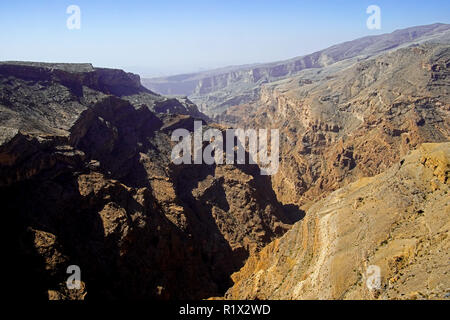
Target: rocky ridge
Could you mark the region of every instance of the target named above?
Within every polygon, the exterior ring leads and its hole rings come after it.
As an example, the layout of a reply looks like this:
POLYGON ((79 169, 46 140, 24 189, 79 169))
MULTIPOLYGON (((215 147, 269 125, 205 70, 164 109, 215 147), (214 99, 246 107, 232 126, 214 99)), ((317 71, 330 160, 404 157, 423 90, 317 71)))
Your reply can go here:
POLYGON ((91 105, 103 99, 108 95, 113 95, 129 101, 137 108, 145 105, 151 110, 158 113, 173 113, 189 115, 201 119, 208 119, 197 108, 193 103, 186 99, 167 98, 154 93, 142 86, 138 75, 127 73, 121 70, 100 68, 95 68, 89 64, 58 64, 23 62, 0 62, 0 84, 1 88, 0 103, 0 123, 1 127, 0 144, 11 138, 19 131, 34 134, 48 134, 67 135, 70 128, 75 122, 80 114, 91 105))
POLYGON ((292 77, 305 70, 316 69, 321 69, 339 62, 349 60, 353 62, 361 61, 403 46, 437 39, 441 37, 450 38, 450 25, 438 24, 421 26, 398 30, 391 33, 377 36, 370 36, 339 44, 311 54, 279 62, 232 67, 198 73, 151 79, 143 79, 143 84, 150 89, 162 94, 180 95, 187 96, 198 105, 201 111, 212 117, 218 116, 229 108, 257 100, 260 96, 260 87, 264 84, 292 77))

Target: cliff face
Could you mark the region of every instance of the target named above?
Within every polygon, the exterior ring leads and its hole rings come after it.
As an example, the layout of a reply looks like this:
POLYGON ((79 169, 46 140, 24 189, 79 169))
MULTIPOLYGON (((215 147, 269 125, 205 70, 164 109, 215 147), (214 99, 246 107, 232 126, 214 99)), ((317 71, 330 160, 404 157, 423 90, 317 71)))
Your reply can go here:
POLYGON ((449 69, 450 50, 448 44, 432 44, 428 43, 404 48, 351 65, 344 70, 331 66, 318 72, 309 71, 295 77, 263 86, 259 102, 230 109, 222 120, 237 123, 241 127, 249 126, 279 128, 281 132, 280 145, 281 168, 271 181, 277 196, 282 202, 301 204, 306 211, 305 217, 281 238, 274 241, 259 253, 250 256, 243 268, 232 276, 235 285, 225 295, 230 299, 448 299, 448 267, 445 262, 449 257, 449 205, 448 201, 450 148, 450 96, 449 69), (377 289, 369 289, 366 284, 371 278, 373 265, 381 269, 381 286, 377 289), (432 145, 425 142, 441 142, 432 145))
POLYGON ((450 180, 450 143, 436 144, 424 144, 404 158, 386 172, 371 178, 362 179, 334 192, 324 199, 314 204, 306 213, 306 217, 281 238, 271 243, 258 254, 251 257, 240 271, 233 275, 234 284, 225 297, 234 299, 444 299, 448 293, 450 279, 448 275, 450 211, 448 196, 450 180), (380 267, 380 286, 371 289, 366 285, 372 275, 370 266, 380 267))
POLYGON ((35 134, 46 134, 67 135, 70 128, 78 118, 80 114, 90 106, 103 99, 108 95, 113 95, 129 101, 137 108, 145 105, 152 111, 163 113, 169 112, 188 115, 201 119, 207 119, 207 117, 198 111, 197 107, 187 99, 170 99, 156 94, 143 87, 140 83, 139 76, 125 72, 121 70, 94 68, 89 64, 54 64, 23 62, 1 62, 0 67, 0 118, 0 144, 13 137, 19 131, 35 134))
POLYGON ((274 63, 228 68, 199 73, 152 79, 144 79, 143 84, 150 89, 162 94, 187 95, 202 109, 200 110, 210 116, 217 116, 231 107, 251 102, 259 97, 259 88, 262 84, 292 77, 304 70, 311 69, 318 69, 329 66, 337 62, 353 59, 365 59, 390 50, 398 48, 409 43, 418 42, 449 34, 450 26, 442 24, 415 27, 396 31, 390 34, 367 37, 343 43, 308 55, 274 63))
POLYGON ((450 131, 449 65, 450 51, 448 45, 420 45, 406 48, 366 61, 355 64, 344 71, 325 70, 320 73, 303 75, 269 85, 263 88, 260 101, 234 110, 228 114, 238 120, 238 127, 275 128, 280 130, 280 169, 272 180, 274 190, 283 202, 305 205, 359 178, 379 174, 398 161, 408 152, 424 142, 448 142, 450 131))
POLYGON ((258 166, 175 166, 169 161, 173 144, 170 140, 171 132, 178 128, 191 129, 199 110, 188 100, 165 99, 137 86, 137 78, 115 70, 91 70, 85 65, 79 73, 76 66, 0 65, 1 85, 2 128, 11 129, 12 133, 0 145, 0 195, 8 225, 12 231, 11 275, 16 280, 11 295, 56 299, 105 298, 124 298, 193 299, 221 295, 231 284, 229 275, 240 268, 249 254, 254 253, 287 230, 301 215, 300 211, 279 204, 268 180, 260 175, 258 166), (79 265, 82 272, 82 289, 73 291, 66 288, 66 270, 69 265, 79 265), (138 91, 123 90, 123 84, 138 91))
POLYGON ((150 93, 152 92, 144 88, 141 84, 139 76, 131 73, 127 73, 122 70, 99 68, 95 68, 89 64, 61 64, 22 62, 2 62, 0 66, 1 73, 3 77, 15 77, 27 81, 37 81, 42 82, 47 81, 55 81, 67 87, 76 95, 81 95, 83 86, 108 94, 112 94, 118 96, 125 96, 143 92, 150 93))

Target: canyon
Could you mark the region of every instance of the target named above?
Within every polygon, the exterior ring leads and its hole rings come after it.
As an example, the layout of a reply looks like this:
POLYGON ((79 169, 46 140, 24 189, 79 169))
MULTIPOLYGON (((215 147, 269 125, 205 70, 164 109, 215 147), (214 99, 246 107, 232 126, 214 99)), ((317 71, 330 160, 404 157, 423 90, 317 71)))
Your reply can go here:
POLYGON ((172 145, 169 134, 178 128, 193 129, 194 121, 205 117, 189 102, 163 98, 138 85, 136 77, 117 70, 89 69, 80 73, 77 65, 64 66, 8 63, 0 66, 1 84, 3 141, 0 147, 1 197, 9 226, 13 232, 11 261, 15 261, 11 274, 17 274, 20 281, 14 287, 20 296, 24 296, 23 287, 30 283, 35 284, 29 295, 59 299, 84 297, 117 299, 122 298, 198 299, 223 294, 231 284, 229 276, 240 268, 248 255, 283 234, 303 213, 297 208, 282 205, 276 198, 267 177, 261 176, 257 165, 197 166, 176 166, 169 161, 172 145), (83 275, 83 289, 73 291, 65 288, 66 268, 70 265, 79 265, 83 275), (128 87, 127 91, 115 91, 115 87, 101 84, 104 76, 110 84, 120 83, 119 88, 128 87))
POLYGON ((437 24, 400 30, 384 35, 353 40, 300 58, 264 65, 240 66, 196 74, 141 80, 139 76, 121 70, 96 68, 89 64, 57 64, 30 62, 0 62, 0 192, 6 224, 12 233, 8 261, 12 280, 11 296, 35 299, 232 299, 448 299, 450 284, 449 270, 450 78, 450 25, 437 24), (170 136, 179 129, 194 137, 197 122, 206 130, 223 133, 232 128, 279 130, 279 170, 272 175, 261 175, 262 168, 256 163, 174 164, 171 155, 176 143, 170 136), (82 272, 81 289, 69 290, 65 284, 69 265, 78 265, 82 272), (366 284, 367 271, 373 265, 381 270, 380 287, 371 290, 366 284))

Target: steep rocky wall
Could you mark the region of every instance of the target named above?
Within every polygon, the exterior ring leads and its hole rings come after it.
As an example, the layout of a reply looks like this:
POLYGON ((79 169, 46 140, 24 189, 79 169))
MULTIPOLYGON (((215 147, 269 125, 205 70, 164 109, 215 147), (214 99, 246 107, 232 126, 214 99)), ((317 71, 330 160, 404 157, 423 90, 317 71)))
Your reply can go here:
POLYGON ((306 204, 361 177, 372 176, 384 171, 412 149, 425 142, 447 142, 450 135, 450 118, 449 47, 445 45, 426 45, 407 48, 360 63, 320 81, 308 81, 295 77, 290 80, 265 86, 257 103, 246 106, 244 110, 253 109, 257 112, 238 113, 238 127, 272 128, 280 130, 280 169, 271 181, 279 199, 286 203, 306 204))
MULTIPOLYGON (((0 193, 7 225, 11 227, 10 277, 17 280, 11 290, 11 295, 24 298, 77 299, 136 299, 141 298, 164 299, 197 299, 220 295, 231 285, 230 275, 241 267, 248 256, 288 230, 291 224, 302 217, 298 208, 284 206, 278 202, 268 179, 262 176, 256 165, 228 166, 188 165, 175 167, 169 158, 174 144, 170 139, 172 131, 181 127, 192 131, 194 118, 187 114, 155 113, 143 101, 152 102, 149 95, 116 96, 83 87, 83 96, 78 100, 58 78, 52 78, 47 85, 45 79, 30 80, 9 76, 2 78, 2 107, 14 113, 25 129, 0 145, 0 193), (73 291, 67 290, 65 283, 68 276, 66 270, 69 265, 79 265, 82 271, 82 289, 73 291), (45 108, 51 103, 57 112, 56 118, 63 121, 64 127, 55 132, 40 124, 56 116, 45 108), (68 100, 79 105, 75 112, 66 109, 66 104, 53 100, 55 95, 61 100, 66 92, 68 100), (37 96, 35 89, 36 82, 43 87, 45 94, 37 96), (36 99, 38 104, 30 103, 29 97, 36 99), (72 116, 68 120, 59 114, 72 116), (24 293, 25 286, 33 288, 24 293), (19 92, 10 90, 14 85, 19 92)), ((156 109, 162 102, 170 113, 187 101, 153 100, 156 109)))
POLYGON ((73 70, 70 64, 65 65, 34 63, 6 63, 0 63, 0 74, 4 77, 13 77, 26 80, 43 81, 53 81, 58 82, 72 89, 74 93, 80 95, 83 85, 95 90, 100 91, 106 94, 112 94, 118 96, 130 95, 141 92, 150 92, 141 85, 139 76, 131 73, 127 73, 122 70, 101 68, 95 68, 90 65, 78 65, 73 70))

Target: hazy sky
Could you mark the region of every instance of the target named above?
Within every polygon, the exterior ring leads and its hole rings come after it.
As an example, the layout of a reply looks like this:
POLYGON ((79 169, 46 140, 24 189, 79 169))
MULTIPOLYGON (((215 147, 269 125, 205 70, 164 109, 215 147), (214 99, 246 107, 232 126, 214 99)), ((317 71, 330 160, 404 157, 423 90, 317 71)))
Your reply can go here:
POLYGON ((90 62, 97 66, 124 68, 145 75, 163 75, 240 64, 281 60, 313 52, 331 45, 363 36, 389 32, 401 28, 438 22, 450 23, 450 0, 370 0, 329 0, 228 0, 214 1, 193 0, 189 1, 169 0, 109 0, 34 0, 30 1, 16 0, 0 0, 0 60, 17 60, 59 62, 90 62), (366 8, 373 4, 381 7, 382 30, 369 30, 366 26, 367 15, 366 8), (65 12, 69 5, 78 5, 81 10, 81 30, 69 30, 65 23, 70 15, 65 12))

